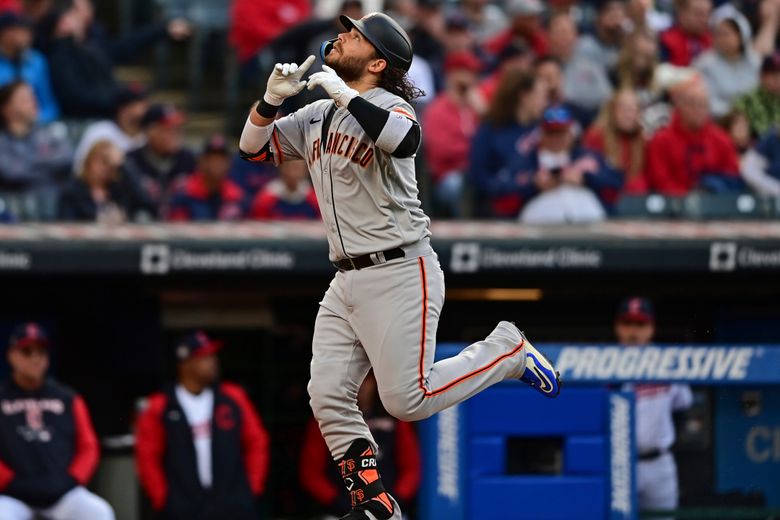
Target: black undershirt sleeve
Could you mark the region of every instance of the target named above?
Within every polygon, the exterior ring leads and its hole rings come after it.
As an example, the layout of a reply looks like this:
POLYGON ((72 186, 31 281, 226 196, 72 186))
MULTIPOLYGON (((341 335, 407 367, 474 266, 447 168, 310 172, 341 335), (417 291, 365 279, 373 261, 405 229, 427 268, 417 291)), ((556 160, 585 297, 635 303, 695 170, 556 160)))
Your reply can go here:
MULTIPOLYGON (((347 107, 348 111, 352 114, 370 138, 375 141, 379 138, 388 120, 390 115, 389 111, 380 107, 361 97, 357 96, 350 101, 347 107)), ((420 143, 420 128, 417 122, 410 119, 412 125, 404 138, 395 150, 388 150, 393 156, 401 158, 410 157, 416 153, 420 143)))

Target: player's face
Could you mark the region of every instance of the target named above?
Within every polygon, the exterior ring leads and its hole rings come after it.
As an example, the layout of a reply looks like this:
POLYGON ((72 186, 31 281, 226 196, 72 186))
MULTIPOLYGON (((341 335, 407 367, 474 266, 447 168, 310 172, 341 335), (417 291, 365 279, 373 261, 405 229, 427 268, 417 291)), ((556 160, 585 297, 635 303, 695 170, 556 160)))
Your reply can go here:
POLYGON ((43 380, 49 365, 49 358, 48 351, 45 347, 37 345, 33 345, 23 348, 16 347, 9 350, 8 359, 13 372, 19 377, 27 381, 39 382, 43 380))
POLYGON ((615 324, 615 333, 618 343, 627 346, 641 346, 649 344, 652 340, 655 332, 654 322, 625 320, 618 320, 615 324))
POLYGON ((347 83, 359 80, 368 70, 369 65, 377 61, 385 61, 377 58, 376 51, 371 43, 355 28, 348 32, 340 33, 332 49, 326 57, 325 62, 334 69, 339 76, 347 83))

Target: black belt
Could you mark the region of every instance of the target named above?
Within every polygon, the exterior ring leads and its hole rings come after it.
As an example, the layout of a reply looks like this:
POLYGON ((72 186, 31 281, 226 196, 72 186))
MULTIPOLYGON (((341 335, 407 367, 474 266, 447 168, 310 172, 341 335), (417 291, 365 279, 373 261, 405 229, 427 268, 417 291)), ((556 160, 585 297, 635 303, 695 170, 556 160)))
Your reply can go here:
POLYGON ((385 251, 367 254, 357 257, 344 259, 331 263, 337 268, 343 271, 347 271, 369 267, 383 263, 391 260, 404 257, 405 253, 403 249, 399 248, 393 248, 385 251))
POLYGON ((641 452, 638 457, 640 461, 649 461, 654 460, 669 452, 665 448, 664 450, 660 449, 655 449, 641 452))

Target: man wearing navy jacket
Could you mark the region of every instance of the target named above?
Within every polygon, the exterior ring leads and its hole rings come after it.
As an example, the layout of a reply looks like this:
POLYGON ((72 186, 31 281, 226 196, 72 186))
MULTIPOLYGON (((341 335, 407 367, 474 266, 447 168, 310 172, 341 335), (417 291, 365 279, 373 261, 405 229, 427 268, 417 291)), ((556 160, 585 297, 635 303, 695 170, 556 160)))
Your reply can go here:
POLYGON ((29 520, 36 514, 50 520, 114 520, 114 512, 106 501, 90 492, 84 487, 93 475, 99 459, 99 446, 84 400, 72 390, 46 376, 49 364, 48 338, 37 323, 26 323, 16 328, 10 339, 7 357, 12 370, 11 378, 0 386, 0 518, 4 520, 29 520))
POLYGON ((178 361, 178 381, 149 398, 148 407, 139 418, 137 426, 136 459, 141 484, 160 518, 168 520, 257 520, 255 498, 264 491, 268 459, 268 437, 260 419, 246 394, 238 385, 217 381, 218 369, 216 354, 222 344, 212 340, 203 331, 197 331, 176 342, 175 354, 178 361))

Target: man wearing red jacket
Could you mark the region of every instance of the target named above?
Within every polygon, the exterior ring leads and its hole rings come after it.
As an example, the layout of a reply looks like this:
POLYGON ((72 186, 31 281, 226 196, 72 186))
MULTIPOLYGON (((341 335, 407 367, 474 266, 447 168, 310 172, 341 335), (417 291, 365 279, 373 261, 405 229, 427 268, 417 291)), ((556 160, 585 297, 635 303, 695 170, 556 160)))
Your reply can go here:
POLYGON ((84 400, 72 390, 46 377, 49 364, 48 340, 42 328, 36 323, 26 323, 16 328, 10 339, 7 357, 12 372, 9 380, 0 385, 0 520, 29 520, 36 514, 50 520, 114 520, 114 512, 106 501, 90 492, 84 487, 91 478, 98 464, 99 447, 84 400))
POLYGON ((267 474, 268 456, 268 437, 260 419, 245 392, 235 384, 217 382, 218 364, 216 354, 222 344, 212 340, 200 330, 181 339, 176 345, 175 354, 178 361, 178 381, 161 392, 151 396, 146 409, 139 418, 137 426, 136 459, 140 482, 159 518, 169 520, 253 520, 258 518, 254 499, 264 491, 267 474))
POLYGON ((718 193, 740 190, 742 186, 739 176, 738 156, 735 147, 727 133, 710 120, 707 89, 702 82, 695 79, 676 88, 673 94, 675 110, 672 120, 668 126, 656 132, 649 144, 647 155, 647 177, 649 190, 672 196, 684 196, 696 189, 718 193))
MULTIPOLYGON (((377 456, 377 462, 381 463, 383 483, 402 508, 408 510, 418 491, 421 479, 421 463, 418 441, 412 423, 400 421, 386 413, 379 402, 376 381, 373 372, 369 372, 358 391, 358 405, 374 438, 382 446, 377 456)), ((325 512, 338 517, 351 509, 350 499, 341 492, 343 482, 340 473, 332 465, 332 459, 316 421, 312 418, 306 429, 299 465, 299 473, 301 485, 306 492, 320 504, 325 512)))
POLYGON ((677 0, 675 4, 677 11, 675 24, 660 35, 659 39, 662 61, 678 66, 685 67, 689 66, 698 55, 712 46, 712 35, 710 31, 709 20, 712 9, 712 0, 677 0))

